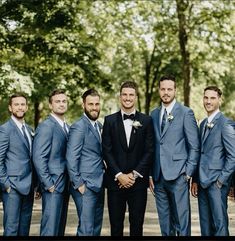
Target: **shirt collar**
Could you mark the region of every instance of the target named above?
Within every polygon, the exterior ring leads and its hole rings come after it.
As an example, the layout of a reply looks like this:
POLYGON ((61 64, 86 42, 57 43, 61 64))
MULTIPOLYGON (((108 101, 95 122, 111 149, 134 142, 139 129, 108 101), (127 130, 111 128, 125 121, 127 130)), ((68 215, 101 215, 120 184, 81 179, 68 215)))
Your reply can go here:
POLYGON ((25 121, 24 120, 22 124, 18 119, 17 121, 17 118, 12 115, 11 118, 20 130, 21 130, 23 125, 25 125, 25 121))
POLYGON ((95 127, 95 123, 97 123, 98 125, 97 120, 95 121, 90 119, 86 114, 85 112, 84 115, 88 120, 89 120, 93 127, 94 125, 95 127))
POLYGON ((64 121, 57 117, 55 114, 51 113, 51 116, 53 116, 53 119, 54 117, 59 124, 60 125, 63 127, 65 122, 65 118, 64 121))
POLYGON ((163 113, 164 107, 166 110, 168 115, 169 114, 171 113, 174 106, 176 102, 176 99, 174 99, 166 108, 163 104, 162 102, 162 109, 161 107, 163 113))
POLYGON ((218 108, 215 112, 214 112, 209 116, 208 117, 208 123, 211 123, 214 118, 220 111, 218 108))

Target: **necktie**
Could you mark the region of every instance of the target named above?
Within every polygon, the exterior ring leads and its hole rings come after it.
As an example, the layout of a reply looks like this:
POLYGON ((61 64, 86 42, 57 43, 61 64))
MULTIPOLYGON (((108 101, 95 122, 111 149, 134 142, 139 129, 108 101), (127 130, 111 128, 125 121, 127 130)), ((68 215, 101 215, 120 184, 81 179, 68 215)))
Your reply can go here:
POLYGON ((126 115, 128 114, 123 114, 123 119, 126 120, 127 119, 134 120, 135 116, 134 114, 126 115))
POLYGON ((99 138, 100 141, 100 134, 98 128, 98 124, 95 122, 94 126, 95 130, 96 131, 99 138))
POLYGON ((164 108, 164 113, 162 118, 161 129, 161 134, 163 131, 166 123, 167 113, 166 108, 164 108))
POLYGON ((66 123, 64 121, 63 127, 64 133, 65 131, 66 136, 68 136, 68 132, 66 127, 66 123))
POLYGON ((25 126, 26 125, 22 125, 22 129, 23 135, 26 141, 28 149, 30 149, 30 145, 29 140, 26 133, 25 126))
POLYGON ((206 135, 206 134, 208 131, 207 123, 208 125, 208 119, 205 123, 202 135, 202 141, 206 135))

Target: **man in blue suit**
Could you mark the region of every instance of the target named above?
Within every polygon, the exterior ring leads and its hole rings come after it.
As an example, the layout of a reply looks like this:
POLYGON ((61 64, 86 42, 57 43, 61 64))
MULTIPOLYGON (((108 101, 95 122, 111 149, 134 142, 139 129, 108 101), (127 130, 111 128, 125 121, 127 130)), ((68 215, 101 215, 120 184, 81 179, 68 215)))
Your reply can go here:
POLYGON ((3 236, 28 236, 29 234, 31 218, 32 214, 34 189, 33 176, 33 169, 31 160, 32 140, 32 130, 25 122, 24 117, 28 109, 27 100, 23 94, 18 93, 11 96, 9 100, 9 110, 11 114, 11 118, 7 122, 0 126, 0 183, 2 190, 3 207, 4 213, 3 221, 4 231, 3 236))
POLYGON ((204 95, 203 99, 204 107, 209 117, 204 119, 200 125, 201 149, 201 154, 198 171, 195 175, 191 190, 194 197, 198 197, 199 213, 201 232, 202 236, 229 236, 228 224, 227 203, 227 198, 229 191, 232 174, 235 169, 235 131, 233 121, 225 117, 220 111, 221 96, 222 94, 221 90, 215 86, 209 86, 204 89, 204 95))
POLYGON ((151 114, 153 119, 156 141, 156 154, 150 178, 150 189, 155 196, 161 231, 163 236, 173 236, 178 235, 183 236, 187 236, 191 235, 191 216, 189 194, 189 181, 196 169, 199 158, 199 137, 198 128, 193 111, 189 108, 182 105, 175 100, 176 88, 176 82, 174 76, 163 76, 159 82, 159 93, 161 100, 161 106, 153 110, 151 114))
POLYGON ((49 106, 51 113, 48 118, 39 125, 36 130, 33 145, 33 161, 41 183, 42 197, 42 214, 40 232, 40 236, 63 236, 64 234, 66 222, 69 197, 68 182, 68 176, 66 166, 66 149, 68 137, 69 126, 66 124, 64 116, 67 110, 67 97, 64 90, 56 89, 51 94, 49 97, 49 106))
POLYGON ((101 148, 101 132, 102 126, 98 119, 100 111, 100 96, 97 91, 93 89, 89 89, 84 93, 82 97, 84 113, 80 119, 71 126, 70 131, 66 157, 67 159, 67 165, 70 178, 72 184, 71 191, 77 210, 79 220, 79 224, 77 230, 77 236, 100 236, 103 218, 104 196, 103 181, 104 165, 101 148))

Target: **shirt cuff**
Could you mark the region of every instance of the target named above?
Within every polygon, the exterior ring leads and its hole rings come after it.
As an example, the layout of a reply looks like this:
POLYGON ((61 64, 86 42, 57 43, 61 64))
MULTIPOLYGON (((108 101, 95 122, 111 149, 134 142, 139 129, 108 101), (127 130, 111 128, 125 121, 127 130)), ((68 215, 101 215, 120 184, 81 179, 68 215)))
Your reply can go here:
POLYGON ((134 178, 139 178, 137 177, 143 178, 143 176, 139 173, 137 171, 133 170, 133 174, 134 178))
POLYGON ((122 174, 124 173, 120 172, 116 174, 115 177, 114 181, 117 181, 117 177, 121 175, 122 174))

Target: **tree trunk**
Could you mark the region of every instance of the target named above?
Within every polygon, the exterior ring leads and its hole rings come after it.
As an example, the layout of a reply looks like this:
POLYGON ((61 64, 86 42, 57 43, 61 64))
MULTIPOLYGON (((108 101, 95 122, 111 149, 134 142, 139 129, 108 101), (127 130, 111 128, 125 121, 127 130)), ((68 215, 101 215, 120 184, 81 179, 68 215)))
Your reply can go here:
POLYGON ((37 101, 35 101, 34 106, 34 126, 35 130, 37 126, 38 126, 41 115, 40 114, 40 108, 39 110, 40 103, 37 101))
POLYGON ((177 7, 177 11, 179 23, 179 41, 181 53, 182 61, 182 76, 184 84, 184 103, 186 106, 190 106, 190 58, 190 54, 188 50, 187 43, 188 45, 187 25, 186 15, 185 13, 187 9, 189 4, 189 0, 176 0, 177 7))
POLYGON ((148 114, 149 114, 150 110, 150 106, 153 94, 153 90, 156 84, 160 66, 161 65, 161 61, 156 61, 156 59, 154 59, 154 55, 156 50, 156 46, 155 44, 151 54, 150 59, 149 59, 147 50, 144 55, 145 61, 145 113, 148 114))

